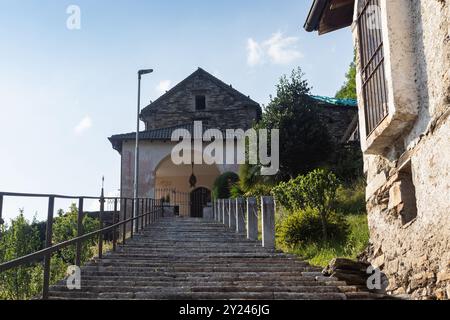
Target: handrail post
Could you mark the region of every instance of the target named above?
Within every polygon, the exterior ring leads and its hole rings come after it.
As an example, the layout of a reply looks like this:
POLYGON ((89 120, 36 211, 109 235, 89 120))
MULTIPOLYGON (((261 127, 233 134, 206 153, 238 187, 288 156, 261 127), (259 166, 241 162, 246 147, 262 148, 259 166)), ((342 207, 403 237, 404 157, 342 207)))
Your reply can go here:
POLYGON ((145 199, 141 199, 141 218, 140 218, 141 220, 140 229, 143 230, 145 226, 144 225, 145 216, 144 218, 145 211, 145 207, 144 205, 145 203, 145 199))
MULTIPOLYGON (((117 222, 116 221, 116 215, 117 215, 119 219, 118 219, 120 222, 120 217, 118 213, 118 200, 116 197, 114 200, 114 209, 112 222, 114 226, 117 222)), ((113 251, 115 252, 117 248, 117 229, 115 226, 113 229, 113 251)))
MULTIPOLYGON (((100 211, 99 216, 100 230, 104 229, 103 228, 103 221, 104 207, 105 199, 104 201, 103 191, 102 194, 100 198, 100 211)), ((98 253, 98 258, 101 259, 102 259, 103 255, 103 232, 100 232, 99 234, 98 253)))
POLYGON ((226 200, 224 199, 222 199, 222 214, 223 220, 222 218, 222 223, 225 224, 227 223, 226 216, 226 200))
POLYGON ((229 217, 229 228, 234 231, 236 230, 236 215, 235 211, 236 207, 234 199, 231 199, 231 197, 228 201, 229 217))
POLYGON ((152 224, 153 222, 153 217, 152 219, 153 211, 153 200, 151 197, 149 200, 149 224, 152 224))
POLYGON ((258 238, 258 216, 257 203, 255 198, 248 198, 247 201, 247 238, 250 240, 257 240, 258 238))
POLYGON ((134 217, 135 219, 134 214, 135 210, 134 209, 135 203, 135 199, 132 200, 131 211, 132 213, 131 218, 132 218, 130 222, 131 222, 130 238, 133 238, 134 234, 134 217))
POLYGON ((141 214, 139 214, 140 210, 140 199, 136 197, 135 202, 136 207, 134 212, 136 212, 135 223, 135 232, 138 233, 139 231, 139 217, 137 217, 141 214))
MULTIPOLYGON (((127 220, 127 199, 125 198, 120 201, 123 201, 123 218, 124 223, 123 225, 122 244, 123 246, 126 242, 127 224, 125 221, 127 220)), ((122 202, 121 204, 121 209, 122 207, 122 202)))
POLYGON ((263 247, 270 249, 275 249, 275 208, 274 201, 273 197, 262 197, 261 200, 262 222, 262 243, 263 247))
MULTIPOLYGON (((78 208, 77 225, 77 237, 83 236, 84 232, 83 228, 84 208, 84 198, 79 198, 78 208)), ((76 263, 75 261, 76 266, 80 267, 81 265, 82 244, 82 241, 77 241, 76 248, 76 263)))
MULTIPOLYGON (((47 248, 52 246, 52 238, 53 230, 52 232, 53 222, 54 206, 55 200, 54 196, 50 196, 48 204, 48 211, 46 227, 46 240, 45 247, 47 248)), ((50 275, 51 253, 47 253, 44 258, 44 265, 43 288, 43 300, 47 300, 49 296, 50 275)))
POLYGON ((244 233, 245 231, 245 215, 244 204, 245 200, 242 198, 237 198, 236 201, 236 232, 239 233, 244 233))
POLYGON ((4 221, 2 217, 3 209, 3 199, 4 199, 3 195, 0 195, 0 226, 4 224, 4 221))
POLYGON ((149 200, 147 197, 146 202, 146 216, 145 214, 146 228, 149 224, 149 200))

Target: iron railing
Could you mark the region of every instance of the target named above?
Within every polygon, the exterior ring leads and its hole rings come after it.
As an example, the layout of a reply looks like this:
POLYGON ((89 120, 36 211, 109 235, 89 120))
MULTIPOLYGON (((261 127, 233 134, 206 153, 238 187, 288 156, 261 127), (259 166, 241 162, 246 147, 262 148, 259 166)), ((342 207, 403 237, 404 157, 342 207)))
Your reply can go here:
POLYGON ((178 212, 175 214, 182 216, 191 216, 191 192, 186 192, 180 191, 174 188, 156 188, 154 191, 156 199, 162 199, 166 203, 172 207, 177 208, 178 212), (166 201, 168 197, 169 201, 167 203, 166 201))
POLYGON ((44 300, 49 298, 50 276, 50 263, 52 254, 57 252, 66 247, 76 245, 75 265, 81 267, 81 261, 82 245, 84 241, 98 237, 98 258, 103 259, 103 235, 112 231, 113 236, 112 243, 113 243, 112 250, 116 252, 118 240, 124 245, 128 238, 133 238, 135 232, 139 231, 156 221, 163 215, 163 206, 162 201, 149 198, 139 198, 105 197, 69 196, 50 194, 33 194, 0 192, 0 223, 3 223, 2 217, 4 197, 48 198, 48 202, 45 243, 44 249, 18 258, 14 260, 0 264, 0 273, 15 268, 28 264, 38 262, 43 260, 44 264, 43 269, 43 288, 42 297, 44 300), (70 240, 55 244, 52 242, 55 203, 55 199, 78 200, 77 233, 77 237, 70 240), (85 234, 83 230, 84 206, 85 200, 98 200, 100 203, 99 223, 100 222, 99 230, 85 234), (112 203, 114 212, 112 225, 104 227, 103 223, 102 216, 105 211, 105 201, 112 203), (138 206, 138 215, 133 218, 134 206, 138 206), (121 240, 117 237, 122 231, 121 240), (119 205, 121 213, 119 215, 119 205))
POLYGON ((366 136, 370 136, 377 127, 388 116, 388 92, 385 75, 382 31, 379 0, 360 0, 358 8, 358 22, 359 46, 361 65, 362 87, 365 114, 366 136))

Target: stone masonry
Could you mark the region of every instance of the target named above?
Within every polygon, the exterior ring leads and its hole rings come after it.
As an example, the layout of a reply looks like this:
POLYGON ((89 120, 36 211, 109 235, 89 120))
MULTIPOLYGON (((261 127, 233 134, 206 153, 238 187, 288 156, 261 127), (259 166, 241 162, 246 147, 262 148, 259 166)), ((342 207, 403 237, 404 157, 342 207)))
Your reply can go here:
POLYGON ((258 103, 234 89, 229 85, 224 83, 204 70, 200 68, 142 111, 141 118, 146 124, 146 129, 148 130, 178 126, 178 125, 195 121, 203 121, 204 125, 214 128, 221 129, 247 129, 251 127, 253 123, 259 119, 261 115, 261 109, 258 103), (196 110, 195 105, 195 98, 200 95, 206 97, 206 108, 203 110, 196 110))
MULTIPOLYGON (((395 83, 395 102, 397 109, 409 101, 416 100, 418 107, 417 118, 399 135, 391 138, 382 152, 365 152, 365 171, 368 181, 367 194, 370 234, 372 245, 369 262, 379 267, 389 280, 387 291, 393 294, 406 294, 415 299, 450 299, 450 117, 450 5, 448 1, 436 0, 420 0, 395 3, 405 5, 412 27, 401 37, 391 36, 401 28, 391 24, 387 38, 391 48, 405 45, 405 39, 413 37, 411 42, 413 49, 409 58, 405 52, 401 57, 392 54, 389 61, 393 71, 398 75, 405 60, 411 58, 415 76, 414 81, 416 95, 407 97, 401 95, 409 89, 402 91, 402 83, 395 83), (399 64, 397 58, 403 60, 399 64)), ((386 6, 389 11, 389 5, 395 5, 389 2, 386 6)), ((393 16, 394 20, 402 20, 393 16)))

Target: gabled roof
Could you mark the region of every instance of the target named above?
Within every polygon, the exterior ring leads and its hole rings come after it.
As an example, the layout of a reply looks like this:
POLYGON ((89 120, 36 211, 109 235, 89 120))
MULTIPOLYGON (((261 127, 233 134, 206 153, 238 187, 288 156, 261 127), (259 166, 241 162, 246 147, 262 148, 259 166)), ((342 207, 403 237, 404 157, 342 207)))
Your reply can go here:
POLYGON ((201 76, 209 80, 227 92, 241 102, 242 105, 260 107, 258 103, 253 100, 249 97, 241 93, 230 85, 227 84, 201 68, 198 68, 195 72, 179 83, 155 101, 143 109, 141 113, 141 117, 142 117, 151 112, 151 111, 164 105, 164 102, 180 89, 195 78, 201 76))
POLYGON ((318 31, 319 35, 334 31, 351 25, 353 21, 353 15, 355 3, 355 0, 314 0, 304 26, 305 30, 309 32, 318 31))

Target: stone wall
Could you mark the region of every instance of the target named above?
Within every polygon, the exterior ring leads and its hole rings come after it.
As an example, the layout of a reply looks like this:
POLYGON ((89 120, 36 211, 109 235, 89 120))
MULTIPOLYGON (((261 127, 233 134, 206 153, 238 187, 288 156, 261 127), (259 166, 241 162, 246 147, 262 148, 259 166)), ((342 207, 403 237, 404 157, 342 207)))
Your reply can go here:
POLYGON ((229 87, 203 70, 200 69, 169 92, 153 105, 151 105, 144 110, 142 116, 146 124, 147 130, 171 127, 187 123, 191 123, 196 120, 202 120, 205 126, 221 129, 249 129, 258 118, 261 111, 259 106, 248 98, 229 87), (204 95, 206 98, 206 109, 202 111, 195 111, 195 99, 196 95, 204 95))
POLYGON ((367 197, 371 241, 370 262, 379 267, 389 280, 388 292, 395 294, 409 294, 412 298, 450 299, 450 119, 450 32, 449 28, 450 6, 448 1, 434 0, 410 1, 411 15, 415 27, 414 34, 417 93, 419 104, 418 116, 412 127, 407 130, 391 144, 387 145, 383 155, 365 155, 365 172, 368 180, 367 197))
POLYGON ((357 109, 349 106, 337 106, 333 105, 327 106, 318 105, 317 107, 319 112, 318 113, 320 120, 326 127, 334 144, 338 144, 341 143, 343 138, 354 118, 358 113, 357 109))

